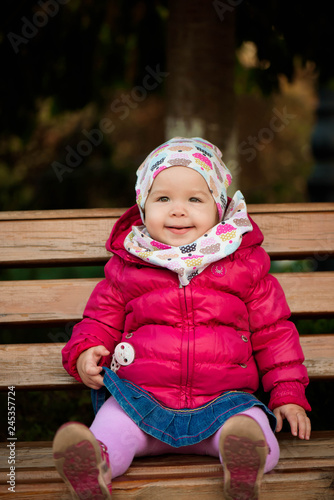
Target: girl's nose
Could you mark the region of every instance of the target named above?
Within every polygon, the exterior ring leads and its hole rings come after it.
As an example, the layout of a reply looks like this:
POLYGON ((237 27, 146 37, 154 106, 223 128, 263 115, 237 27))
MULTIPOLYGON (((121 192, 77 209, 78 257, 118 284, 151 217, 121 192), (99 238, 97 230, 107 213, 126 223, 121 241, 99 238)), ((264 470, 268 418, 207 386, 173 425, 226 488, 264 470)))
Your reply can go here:
POLYGON ((186 210, 183 204, 181 204, 175 203, 171 208, 171 215, 174 216, 181 217, 186 215, 186 210))

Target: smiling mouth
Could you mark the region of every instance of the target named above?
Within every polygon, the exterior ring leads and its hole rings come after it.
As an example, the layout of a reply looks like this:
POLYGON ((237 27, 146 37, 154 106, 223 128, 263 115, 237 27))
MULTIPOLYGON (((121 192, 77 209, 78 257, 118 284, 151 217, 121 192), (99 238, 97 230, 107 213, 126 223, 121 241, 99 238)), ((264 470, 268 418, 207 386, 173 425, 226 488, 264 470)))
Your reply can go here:
POLYGON ((181 227, 173 226, 166 226, 168 230, 175 234, 184 234, 193 228, 193 226, 185 226, 181 227))

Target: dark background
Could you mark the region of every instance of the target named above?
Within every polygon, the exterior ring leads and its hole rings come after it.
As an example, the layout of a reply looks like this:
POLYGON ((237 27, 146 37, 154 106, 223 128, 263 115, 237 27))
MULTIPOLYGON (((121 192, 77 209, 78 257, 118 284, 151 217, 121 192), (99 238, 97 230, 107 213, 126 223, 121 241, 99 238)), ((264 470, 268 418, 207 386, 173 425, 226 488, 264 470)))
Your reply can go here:
POLYGON ((216 143, 224 152, 224 158, 235 172, 235 187, 241 187, 249 202, 287 202, 310 200, 308 185, 315 163, 311 145, 316 123, 319 92, 330 92, 333 87, 333 33, 328 2, 257 0, 196 1, 156 0, 103 1, 99 0, 6 0, 2 5, 0 36, 1 79, 0 92, 0 210, 11 210, 128 206, 134 202, 133 185, 136 169, 144 157, 174 132, 165 123, 173 115, 195 122, 199 117, 215 124, 203 130, 206 139, 216 143), (83 134, 97 128, 103 117, 113 121, 114 131, 103 134, 102 142, 81 158, 80 163, 57 176, 53 164, 57 162, 66 166, 67 146, 76 150, 81 141, 87 139, 83 134), (148 67, 170 73, 156 87, 142 94, 134 89, 143 85, 148 67), (285 113, 292 117, 279 131, 270 131, 270 123, 276 112, 285 113))
MULTIPOLYGON (((131 206, 134 202, 135 171, 148 153, 173 135, 201 135, 223 149, 225 161, 233 173, 232 193, 240 187, 248 203, 274 203, 334 200, 334 81, 332 16, 326 1, 244 0, 155 0, 104 0, 3 0, 0 23, 0 210, 27 210, 131 206), (109 130, 101 129, 102 119, 109 123, 109 130)), ((88 391, 55 391, 43 394, 32 392, 18 396, 18 438, 23 439, 50 439, 59 425, 69 418, 90 424, 92 417, 88 391)), ((0 335, 1 342, 48 341, 67 341, 73 324, 47 329, 3 330, 0 335)), ((103 268, 86 268, 84 276, 77 269, 14 269, 0 275, 2 279, 64 278, 68 277, 103 276, 103 268)), ((320 429, 331 428, 328 417, 316 401, 322 396, 325 409, 330 403, 329 384, 316 383, 307 392, 314 408, 313 427, 320 429)), ((296 320, 300 333, 333 332, 334 320, 325 319, 317 322, 296 320)), ((315 259, 286 264, 284 269, 273 266, 274 272, 309 270, 319 267, 315 259)))

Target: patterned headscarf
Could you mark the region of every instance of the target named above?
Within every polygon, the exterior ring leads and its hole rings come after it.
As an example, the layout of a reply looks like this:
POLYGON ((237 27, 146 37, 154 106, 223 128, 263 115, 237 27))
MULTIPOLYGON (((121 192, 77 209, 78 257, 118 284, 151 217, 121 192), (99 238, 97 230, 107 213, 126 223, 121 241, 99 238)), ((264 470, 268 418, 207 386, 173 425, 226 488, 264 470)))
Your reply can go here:
POLYGON ((216 146, 200 138, 193 138, 189 139, 176 137, 160 146, 151 153, 137 170, 136 198, 143 222, 143 226, 134 226, 124 240, 124 246, 129 253, 151 264, 169 269, 178 274, 180 286, 187 286, 193 278, 201 273, 211 264, 235 252, 241 243, 243 234, 252 231, 252 225, 247 214, 247 209, 243 195, 239 190, 235 193, 227 209, 227 195, 226 191, 231 182, 231 174, 221 159, 222 154, 216 146), (195 241, 178 247, 168 245, 152 239, 145 226, 144 219, 144 209, 146 200, 155 177, 163 170, 167 168, 180 165, 194 169, 203 176, 216 203, 220 222, 195 241))
POLYGON ((138 205, 143 222, 144 222, 144 207, 152 184, 157 175, 164 169, 175 166, 185 166, 193 169, 203 176, 216 203, 220 222, 223 218, 227 202, 227 188, 231 183, 232 177, 230 172, 222 160, 222 153, 216 146, 205 140, 197 137, 191 138, 176 137, 161 145, 148 155, 137 171, 136 196, 136 201, 138 205))

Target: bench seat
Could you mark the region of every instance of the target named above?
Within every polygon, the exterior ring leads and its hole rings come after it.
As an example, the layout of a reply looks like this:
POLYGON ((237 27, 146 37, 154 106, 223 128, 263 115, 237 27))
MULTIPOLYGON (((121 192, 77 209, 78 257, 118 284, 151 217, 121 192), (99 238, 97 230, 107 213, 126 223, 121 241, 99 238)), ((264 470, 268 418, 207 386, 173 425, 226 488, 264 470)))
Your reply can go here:
MULTIPOLYGON (((157 457, 136 458, 126 474, 113 481, 113 496, 114 500, 137 499, 186 499, 221 500, 223 496, 222 468, 217 458, 189 455, 181 456, 171 455, 157 457)), ((304 442, 283 433, 279 437, 281 456, 278 466, 271 472, 264 476, 261 500, 334 500, 333 480, 334 446, 334 432, 314 432, 309 442, 304 442)), ((44 442, 20 443, 16 447, 18 456, 16 477, 17 485, 15 498, 26 499, 24 498, 66 500, 71 498, 53 465, 51 443, 44 442)), ((0 484, 6 482, 6 464, 2 458, 0 465, 0 484)))
MULTIPOLYGON (((47 269, 98 266, 100 270, 110 256, 103 246, 113 225, 125 209, 87 209, 14 212, 0 213, 0 265, 4 277, 0 283, 0 324, 12 341, 0 345, 0 388, 5 398, 9 386, 15 386, 17 399, 22 391, 46 391, 75 389, 79 392, 86 389, 67 374, 61 365, 61 349, 66 341, 65 334, 52 336, 45 334, 45 340, 37 342, 32 336, 35 329, 59 327, 62 332, 69 332, 66 326, 80 320, 84 306, 94 286, 102 278, 24 279, 11 276, 12 269, 42 268, 47 269), (20 343, 14 336, 20 330, 20 343), (27 332, 23 342, 21 332, 27 332)), ((290 261, 305 259, 310 264, 305 271, 297 272, 275 272, 286 294, 294 320, 334 318, 334 266, 323 267, 334 258, 334 203, 299 204, 251 205, 249 211, 264 233, 264 247, 274 261, 281 262, 282 268, 290 261)), ((217 458, 191 455, 165 455, 158 457, 136 458, 126 474, 113 480, 113 499, 164 500, 223 499, 223 471, 217 458)), ((313 431, 310 441, 302 441, 286 433, 278 433, 281 454, 278 466, 264 477, 260 500, 334 500, 334 420, 330 404, 320 409, 329 418, 325 430, 313 431)), ((71 498, 53 465, 51 441, 19 442, 15 440, 15 492, 11 498, 22 499, 66 500, 71 498)), ((320 322, 320 333, 304 332, 300 337, 311 382, 328 384, 334 380, 334 332, 322 331, 320 322)), ((14 441, 1 431, 0 456, 0 497, 10 497, 8 490, 8 444, 14 441)))

